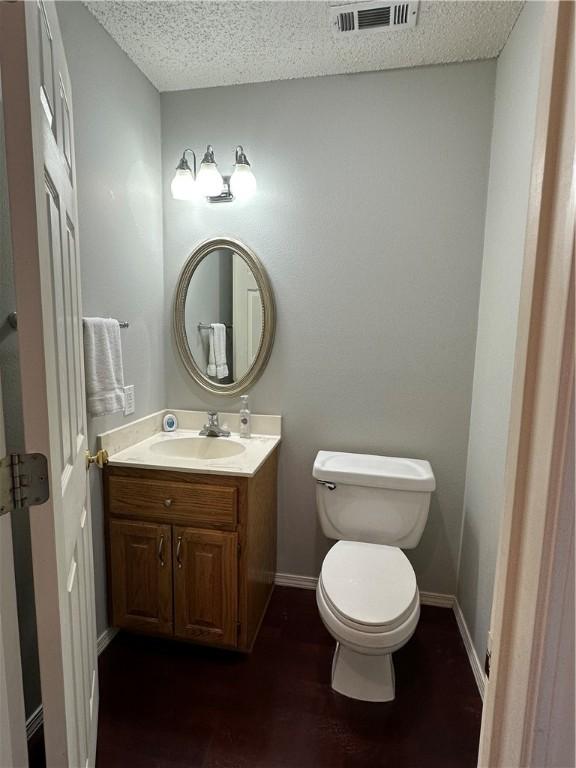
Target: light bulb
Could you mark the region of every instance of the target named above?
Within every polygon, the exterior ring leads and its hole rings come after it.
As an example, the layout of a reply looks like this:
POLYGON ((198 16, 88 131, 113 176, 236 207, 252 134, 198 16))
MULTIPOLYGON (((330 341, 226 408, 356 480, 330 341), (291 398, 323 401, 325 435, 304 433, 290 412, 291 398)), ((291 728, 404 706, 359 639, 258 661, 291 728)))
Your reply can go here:
POLYGON ((235 151, 235 164, 233 173, 230 180, 230 190, 233 196, 241 200, 247 199, 253 195, 256 190, 256 180, 242 146, 238 145, 235 151))
POLYGON ((197 186, 192 171, 188 168, 177 168, 171 184, 171 189, 172 197, 177 200, 191 200, 197 197, 197 186))
POLYGON ((219 171, 215 161, 213 147, 208 145, 201 164, 197 177, 197 181, 200 192, 206 197, 216 197, 220 195, 223 189, 223 179, 219 171))
POLYGON ((237 164, 236 164, 230 180, 230 189, 235 198, 242 200, 250 198, 255 193, 257 186, 256 179, 249 164, 237 164))
POLYGON ((197 182, 200 193, 206 197, 214 197, 221 194, 223 187, 223 179, 217 167, 216 163, 202 161, 197 177, 197 182))

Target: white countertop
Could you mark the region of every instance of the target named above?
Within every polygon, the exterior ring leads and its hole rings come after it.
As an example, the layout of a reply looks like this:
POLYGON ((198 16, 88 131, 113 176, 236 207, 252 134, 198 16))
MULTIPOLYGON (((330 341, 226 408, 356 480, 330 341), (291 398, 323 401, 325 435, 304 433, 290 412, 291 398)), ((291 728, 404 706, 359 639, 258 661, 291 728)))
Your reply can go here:
MULTIPOLYGON (((162 411, 99 436, 99 446, 106 449, 109 455, 108 464, 112 466, 143 468, 218 475, 252 477, 280 442, 280 416, 252 416, 253 426, 265 427, 266 433, 253 434, 249 439, 240 438, 237 432, 232 432, 230 438, 201 437, 198 429, 180 428, 173 432, 162 432, 161 427, 163 415, 169 411, 162 411), (243 446, 245 450, 240 454, 223 458, 200 459, 188 456, 184 457, 163 454, 156 448, 161 442, 179 440, 184 438, 194 438, 202 440, 223 442, 232 441, 243 446)), ((177 415, 178 423, 186 426, 199 425, 199 421, 206 420, 206 414, 198 412, 171 411, 177 415)), ((235 414, 221 414, 220 421, 234 427, 235 414)))

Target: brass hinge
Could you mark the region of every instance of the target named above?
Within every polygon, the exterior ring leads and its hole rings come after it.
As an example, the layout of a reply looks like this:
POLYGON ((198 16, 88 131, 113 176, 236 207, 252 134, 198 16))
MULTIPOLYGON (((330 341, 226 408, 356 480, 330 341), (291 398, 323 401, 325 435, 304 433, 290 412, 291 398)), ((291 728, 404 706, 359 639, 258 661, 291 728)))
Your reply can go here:
POLYGON ((34 505, 42 504, 48 500, 49 494, 48 466, 46 457, 38 452, 28 454, 11 454, 0 460, 0 515, 34 505))

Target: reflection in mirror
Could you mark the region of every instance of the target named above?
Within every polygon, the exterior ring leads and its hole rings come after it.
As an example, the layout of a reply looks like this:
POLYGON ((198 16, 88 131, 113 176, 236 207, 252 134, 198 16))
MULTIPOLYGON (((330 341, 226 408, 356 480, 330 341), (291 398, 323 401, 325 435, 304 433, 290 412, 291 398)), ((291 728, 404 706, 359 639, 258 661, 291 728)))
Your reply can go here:
POLYGON ((205 242, 196 248, 184 266, 177 286, 174 308, 174 329, 177 346, 185 366, 192 377, 206 390, 223 394, 238 394, 248 388, 262 372, 270 354, 275 330, 275 310, 271 285, 262 265, 254 253, 236 240, 217 238, 205 242))
POLYGON ((185 301, 185 328, 191 354, 198 368, 210 379, 221 384, 230 384, 238 381, 244 377, 256 358, 262 337, 263 312, 261 294, 251 269, 241 256, 229 248, 220 248, 210 251, 199 264, 191 277, 185 301))

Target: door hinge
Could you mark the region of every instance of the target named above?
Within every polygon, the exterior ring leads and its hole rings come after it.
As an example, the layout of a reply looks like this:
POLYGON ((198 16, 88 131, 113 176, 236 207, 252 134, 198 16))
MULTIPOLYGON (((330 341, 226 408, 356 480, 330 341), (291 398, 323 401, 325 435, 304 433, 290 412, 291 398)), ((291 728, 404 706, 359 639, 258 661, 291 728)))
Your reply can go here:
POLYGON ((47 501, 49 497, 48 465, 46 457, 38 452, 28 454, 11 454, 0 460, 0 515, 31 506, 41 504, 47 501))
POLYGON ((491 661, 492 649, 492 632, 493 631, 489 630, 487 640, 487 647, 486 651, 484 669, 487 678, 490 676, 491 661))

